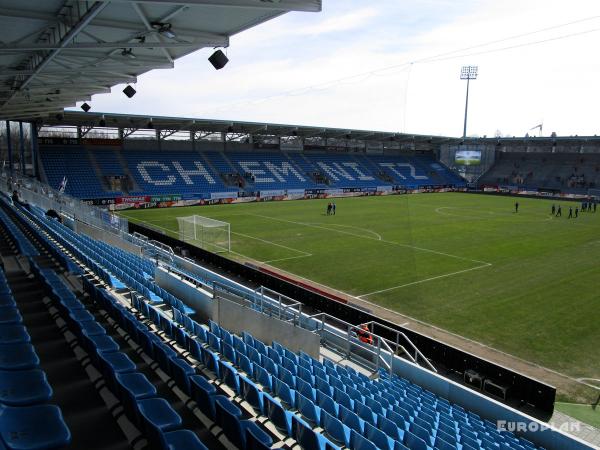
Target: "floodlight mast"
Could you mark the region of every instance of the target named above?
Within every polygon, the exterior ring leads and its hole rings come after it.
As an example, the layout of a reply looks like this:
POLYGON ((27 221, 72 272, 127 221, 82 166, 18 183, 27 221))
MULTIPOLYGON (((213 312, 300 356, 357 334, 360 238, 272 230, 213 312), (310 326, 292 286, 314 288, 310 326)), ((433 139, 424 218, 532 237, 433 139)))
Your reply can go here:
POLYGON ((463 66, 461 69, 460 80, 467 80, 466 98, 465 107, 464 123, 463 132, 463 139, 466 138, 467 128, 468 105, 469 95, 469 86, 470 80, 474 80, 477 79, 478 71, 478 66, 463 66))

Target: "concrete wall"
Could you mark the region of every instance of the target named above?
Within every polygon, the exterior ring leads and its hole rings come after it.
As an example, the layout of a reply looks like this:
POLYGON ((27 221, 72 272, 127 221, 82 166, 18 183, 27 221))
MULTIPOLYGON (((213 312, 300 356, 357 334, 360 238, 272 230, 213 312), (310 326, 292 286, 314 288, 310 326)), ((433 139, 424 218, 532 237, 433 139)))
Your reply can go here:
POLYGON ((93 239, 100 240, 134 254, 138 255, 142 255, 142 248, 124 240, 112 233, 89 225, 79 221, 74 221, 73 226, 74 231, 85 234, 93 239))
POLYGON ((184 302, 188 307, 193 308, 197 315, 192 318, 198 322, 206 322, 213 317, 213 299, 209 294, 185 280, 183 280, 178 276, 168 272, 164 268, 157 267, 155 271, 155 282, 162 288, 184 302))
POLYGON ((218 298, 213 305, 213 321, 225 328, 237 334, 246 331, 267 344, 276 341, 295 352, 302 351, 318 359, 320 351, 320 336, 305 329, 295 326, 290 323, 265 315, 250 308, 226 299, 218 298))

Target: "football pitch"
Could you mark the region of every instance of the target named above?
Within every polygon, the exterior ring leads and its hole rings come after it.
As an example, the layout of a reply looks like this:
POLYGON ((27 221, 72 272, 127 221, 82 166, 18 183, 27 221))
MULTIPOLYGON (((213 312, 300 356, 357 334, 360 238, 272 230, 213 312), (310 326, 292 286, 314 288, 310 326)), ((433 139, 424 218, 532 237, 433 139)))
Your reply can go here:
POLYGON ((598 347, 600 340, 600 213, 580 213, 578 219, 567 219, 569 207, 581 206, 577 203, 519 198, 519 212, 514 212, 515 198, 455 193, 411 195, 336 199, 336 215, 326 215, 327 200, 290 201, 127 211, 121 214, 134 222, 142 222, 177 237, 177 217, 196 214, 231 223, 231 258, 263 263, 333 288, 576 378, 600 379, 600 361, 598 347), (550 211, 553 203, 562 205, 562 217, 552 217, 550 211))

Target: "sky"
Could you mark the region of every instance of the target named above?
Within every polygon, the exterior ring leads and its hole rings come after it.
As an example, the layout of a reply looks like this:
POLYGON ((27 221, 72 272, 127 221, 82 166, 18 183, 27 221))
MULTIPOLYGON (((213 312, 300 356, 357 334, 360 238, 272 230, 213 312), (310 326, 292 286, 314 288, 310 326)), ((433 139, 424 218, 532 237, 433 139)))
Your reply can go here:
POLYGON ((466 82, 459 79, 461 65, 478 65, 480 74, 470 85, 468 135, 484 136, 538 134, 532 127, 543 123, 543 135, 600 135, 600 57, 600 2, 596 0, 324 0, 321 13, 289 13, 232 37, 227 52, 230 62, 221 70, 216 72, 207 61, 212 49, 201 50, 176 61, 174 69, 153 71, 138 77, 136 96, 129 100, 121 92, 123 86, 116 86, 111 93, 93 96, 91 104, 93 111, 265 122, 453 136, 462 136, 466 82))

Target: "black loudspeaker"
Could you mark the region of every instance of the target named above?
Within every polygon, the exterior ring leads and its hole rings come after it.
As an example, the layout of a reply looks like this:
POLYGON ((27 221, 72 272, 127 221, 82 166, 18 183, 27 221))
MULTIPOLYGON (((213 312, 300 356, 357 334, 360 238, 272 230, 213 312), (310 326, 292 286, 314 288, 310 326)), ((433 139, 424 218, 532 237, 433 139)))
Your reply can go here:
POLYGON ((88 112, 91 108, 91 106, 89 104, 85 103, 84 102, 81 106, 81 108, 84 112, 88 112))
POLYGON ((136 91, 132 86, 128 85, 123 89, 123 93, 129 98, 132 98, 136 93, 136 91))
POLYGON ((226 55, 220 50, 216 50, 208 59, 209 61, 213 66, 216 70, 222 69, 228 62, 229 61, 226 55))

